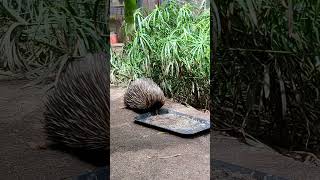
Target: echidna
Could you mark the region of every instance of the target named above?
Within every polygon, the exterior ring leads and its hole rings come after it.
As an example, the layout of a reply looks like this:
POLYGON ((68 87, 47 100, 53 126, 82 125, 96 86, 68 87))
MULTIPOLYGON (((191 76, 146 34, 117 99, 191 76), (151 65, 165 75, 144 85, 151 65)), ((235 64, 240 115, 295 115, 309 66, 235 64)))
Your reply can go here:
POLYGON ((130 83, 124 96, 124 102, 127 107, 133 110, 143 112, 149 111, 151 112, 159 110, 165 103, 165 97, 163 92, 159 86, 151 79, 147 78, 140 78, 130 83))
POLYGON ((45 128, 48 138, 51 142, 76 149, 100 151, 105 151, 109 150, 109 146, 108 142, 109 138, 109 95, 110 91, 109 70, 108 62, 105 57, 105 54, 90 54, 81 59, 71 62, 70 66, 67 66, 66 70, 60 77, 52 93, 48 95, 47 101, 45 105, 45 111, 44 115, 45 121, 45 128))

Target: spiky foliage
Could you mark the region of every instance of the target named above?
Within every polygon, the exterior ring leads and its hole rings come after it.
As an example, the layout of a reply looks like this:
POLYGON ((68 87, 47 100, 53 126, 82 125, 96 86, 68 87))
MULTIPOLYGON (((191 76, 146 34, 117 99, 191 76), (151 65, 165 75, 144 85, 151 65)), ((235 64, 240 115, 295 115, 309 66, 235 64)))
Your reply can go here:
POLYGON ((172 97, 181 102, 185 102, 199 108, 208 108, 209 104, 209 75, 210 63, 209 59, 210 55, 210 9, 200 8, 187 3, 181 4, 175 1, 171 1, 161 5, 146 15, 142 9, 136 11, 134 17, 135 21, 134 32, 132 42, 128 43, 124 48, 124 56, 113 56, 111 61, 112 65, 111 76, 113 83, 122 82, 127 82, 143 76, 152 78, 163 90, 166 96, 172 97))
POLYGON ((0 72, 11 72, 17 75, 31 79, 38 79, 34 83, 45 82, 46 79, 53 80, 58 70, 64 66, 69 57, 82 56, 89 52, 101 52, 108 48, 108 41, 104 37, 107 33, 105 13, 105 7, 110 5, 101 0, 90 1, 86 0, 74 1, 76 0, 59 0, 55 1, 41 0, 30 0, 26 1, 16 0, 2 0, 0 3, 0 19, 2 27, 0 27, 0 72))
POLYGON ((212 85, 214 90, 212 98, 213 103, 214 121, 218 127, 224 127, 228 124, 242 129, 271 144, 293 149, 320 150, 319 143, 320 133, 319 129, 320 123, 320 101, 319 97, 320 83, 319 55, 320 43, 319 33, 320 21, 320 1, 301 1, 297 0, 281 1, 270 0, 266 1, 258 0, 230 0, 228 1, 215 1, 221 22, 221 34, 218 49, 218 56, 214 61, 215 65, 213 69, 215 76, 212 85))

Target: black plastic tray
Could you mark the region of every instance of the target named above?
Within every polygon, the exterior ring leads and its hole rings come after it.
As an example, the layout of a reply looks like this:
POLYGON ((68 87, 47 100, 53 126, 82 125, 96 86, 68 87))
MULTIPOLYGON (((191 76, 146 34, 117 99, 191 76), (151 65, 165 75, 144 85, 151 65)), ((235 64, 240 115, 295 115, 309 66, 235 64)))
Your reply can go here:
POLYGON ((110 176, 109 168, 107 167, 101 167, 93 171, 84 173, 83 174, 76 177, 71 180, 108 180, 110 179, 109 175, 110 176))
POLYGON ((176 115, 188 118, 193 120, 197 126, 192 128, 193 127, 187 128, 173 128, 162 126, 155 125, 150 123, 151 118, 153 115, 152 113, 148 112, 135 117, 135 123, 136 123, 147 126, 152 128, 157 129, 178 135, 183 136, 188 136, 197 135, 203 133, 204 133, 210 130, 210 121, 204 119, 198 118, 191 116, 172 110, 164 108, 159 109, 159 115, 170 114, 176 115))
POLYGON ((276 176, 265 173, 260 171, 254 170, 236 165, 234 164, 232 164, 219 160, 214 159, 212 165, 213 165, 212 169, 213 168, 221 170, 228 170, 232 172, 237 172, 243 174, 253 174, 253 177, 258 180, 288 180, 288 179, 281 177, 276 176))

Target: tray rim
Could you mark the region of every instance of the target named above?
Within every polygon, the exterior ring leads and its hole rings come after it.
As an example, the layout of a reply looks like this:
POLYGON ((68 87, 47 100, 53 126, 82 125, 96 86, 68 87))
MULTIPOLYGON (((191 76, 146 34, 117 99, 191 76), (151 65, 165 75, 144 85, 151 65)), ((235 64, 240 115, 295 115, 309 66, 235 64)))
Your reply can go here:
POLYGON ((138 124, 139 124, 156 129, 163 130, 161 131, 166 131, 170 133, 182 136, 191 136, 206 132, 207 131, 211 129, 211 125, 210 120, 193 116, 176 111, 171 109, 165 108, 161 108, 160 111, 165 111, 167 115, 168 114, 175 114, 189 118, 196 119, 194 120, 201 121, 205 121, 208 125, 208 127, 204 128, 201 129, 195 132, 185 132, 177 131, 173 129, 162 127, 148 123, 145 122, 144 120, 145 120, 152 116, 152 113, 149 112, 145 113, 139 115, 134 118, 135 120, 134 122, 138 124))

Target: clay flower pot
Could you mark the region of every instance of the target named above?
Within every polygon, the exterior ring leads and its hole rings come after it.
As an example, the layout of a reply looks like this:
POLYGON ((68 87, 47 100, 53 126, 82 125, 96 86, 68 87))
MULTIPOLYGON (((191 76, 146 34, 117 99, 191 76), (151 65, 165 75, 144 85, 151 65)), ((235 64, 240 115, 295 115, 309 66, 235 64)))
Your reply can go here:
POLYGON ((110 34, 110 44, 114 44, 118 43, 118 38, 116 33, 112 32, 110 34))

